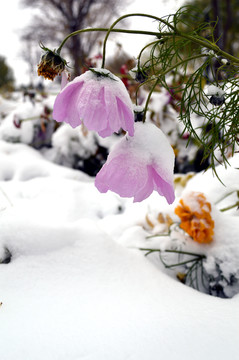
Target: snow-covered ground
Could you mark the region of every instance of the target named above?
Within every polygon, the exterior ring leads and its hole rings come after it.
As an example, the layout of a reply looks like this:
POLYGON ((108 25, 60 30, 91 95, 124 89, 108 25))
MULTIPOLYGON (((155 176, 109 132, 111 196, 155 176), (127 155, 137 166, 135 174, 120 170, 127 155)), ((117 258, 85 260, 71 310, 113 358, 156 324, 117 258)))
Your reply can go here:
MULTIPOLYGON (((175 175, 176 199, 173 205, 168 205, 165 199, 154 193, 142 203, 133 203, 131 199, 123 199, 113 193, 100 194, 94 186, 94 179, 81 171, 58 165, 49 160, 55 154, 36 150, 28 145, 33 122, 25 122, 28 130, 14 129, 15 143, 6 138, 13 113, 3 119, 0 128, 0 242, 0 303, 0 360, 119 360, 198 359, 237 360, 239 355, 239 295, 238 282, 239 276, 238 211, 236 207, 224 212, 219 211, 238 201, 237 195, 239 175, 237 154, 230 161, 231 165, 226 169, 219 166, 218 173, 224 185, 210 172, 196 174, 190 180, 188 175, 175 175), (185 285, 178 280, 173 269, 165 269, 156 253, 147 256, 138 248, 171 249, 173 247, 206 255, 205 267, 210 275, 214 274, 216 263, 225 279, 218 279, 228 299, 212 296, 185 285), (153 236, 165 234, 168 224, 157 222, 159 212, 164 217, 169 216, 175 224, 180 221, 173 211, 180 198, 190 191, 203 192, 212 207, 212 217, 215 223, 213 243, 209 244, 197 244, 176 227, 173 236, 153 236), (229 283, 229 279, 233 276, 234 282, 229 283)), ((15 112, 14 104, 5 103, 2 112, 15 112)), ((23 104, 18 113, 27 112, 26 107, 31 105, 23 104)), ((59 139, 67 139, 65 135, 55 140, 59 152, 59 139)), ((36 104, 33 116, 38 112, 36 104)), ((61 151, 66 155, 69 148, 61 151)), ((89 142, 92 149, 92 138, 89 142)))

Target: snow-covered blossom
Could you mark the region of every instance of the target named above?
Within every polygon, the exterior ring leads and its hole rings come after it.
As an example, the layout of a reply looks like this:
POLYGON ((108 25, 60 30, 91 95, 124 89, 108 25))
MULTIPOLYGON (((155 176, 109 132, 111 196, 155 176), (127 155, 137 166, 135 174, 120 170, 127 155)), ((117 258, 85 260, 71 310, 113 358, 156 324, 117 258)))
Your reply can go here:
POLYGON ((144 108, 141 106, 136 106, 136 104, 133 108, 134 114, 134 118, 135 122, 141 121, 143 120, 144 112, 144 108))
POLYGON ((175 213, 179 216, 181 220, 180 227, 192 237, 196 242, 201 243, 209 243, 213 240, 214 230, 214 222, 211 216, 211 203, 207 202, 205 197, 203 193, 197 192, 191 192, 179 201, 179 205, 175 209, 175 213))
POLYGON ((213 50, 209 50, 208 53, 208 55, 212 56, 216 56, 215 52, 213 50))
POLYGON ((209 85, 206 91, 206 94, 209 96, 211 96, 209 100, 212 105, 218 106, 222 105, 225 101, 225 96, 224 98, 225 93, 226 92, 222 89, 214 85, 209 85))
POLYGON ((227 59, 221 59, 221 62, 225 65, 227 65, 229 63, 227 59))
POLYGON ((140 83, 142 83, 148 78, 148 74, 144 71, 138 66, 138 65, 129 71, 129 75, 136 81, 140 83))
POLYGON ((206 94, 209 96, 217 95, 218 96, 223 96, 225 93, 225 91, 221 88, 217 86, 213 85, 209 85, 206 90, 206 94))
POLYGON ((219 106, 225 103, 225 97, 223 96, 212 95, 210 99, 209 100, 212 105, 219 106))
POLYGON ((118 132, 121 128, 128 132, 130 136, 134 136, 134 116, 130 97, 124 85, 120 79, 107 70, 103 69, 92 69, 77 77, 66 85, 58 95, 55 101, 53 112, 53 117, 56 121, 69 123, 74 128, 83 123, 88 130, 93 130, 99 133, 99 136, 106 137, 115 132, 118 132))
POLYGON ((135 123, 135 134, 133 138, 125 137, 119 141, 110 153, 106 162, 103 167, 97 175, 95 180, 95 184, 99 191, 104 193, 110 190, 117 193, 122 197, 134 197, 134 202, 139 202, 147 198, 155 189, 160 195, 164 196, 169 204, 173 202, 175 197, 174 193, 173 182, 174 154, 173 150, 166 137, 161 130, 151 123, 135 123))

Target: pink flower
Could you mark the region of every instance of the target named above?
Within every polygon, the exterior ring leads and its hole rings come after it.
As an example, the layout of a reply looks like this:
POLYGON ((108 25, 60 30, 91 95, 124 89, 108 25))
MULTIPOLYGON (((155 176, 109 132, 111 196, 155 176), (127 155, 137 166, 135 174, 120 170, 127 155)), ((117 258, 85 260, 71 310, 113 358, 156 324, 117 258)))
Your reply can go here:
POLYGON ((53 110, 53 117, 56 121, 69 123, 74 128, 82 123, 90 130, 97 131, 101 137, 105 137, 110 135, 114 132, 118 132, 121 128, 128 132, 130 136, 134 136, 134 116, 130 97, 122 81, 107 70, 103 69, 91 69, 73 80, 63 88, 56 98, 53 110))
POLYGON ((173 184, 174 154, 173 150, 166 137, 161 130, 151 123, 135 123, 135 133, 134 137, 130 138, 126 136, 118 142, 109 155, 107 161, 97 175, 95 181, 95 185, 99 191, 104 193, 110 190, 117 193, 122 197, 134 197, 134 202, 142 201, 146 198, 155 190, 161 195, 165 197, 168 203, 171 204, 175 198, 173 184))

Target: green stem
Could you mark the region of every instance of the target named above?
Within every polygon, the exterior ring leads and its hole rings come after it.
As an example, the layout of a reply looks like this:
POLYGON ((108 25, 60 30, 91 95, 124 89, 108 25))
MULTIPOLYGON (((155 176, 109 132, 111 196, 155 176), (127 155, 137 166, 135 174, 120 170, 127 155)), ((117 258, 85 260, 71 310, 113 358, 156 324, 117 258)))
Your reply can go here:
POLYGON ((179 254, 195 256, 199 258, 206 258, 206 256, 201 254, 198 254, 190 252, 177 250, 167 250, 167 249, 162 251, 161 249, 155 249, 143 248, 139 248, 139 250, 151 252, 162 252, 175 253, 179 254))
POLYGON ((150 235, 145 238, 148 239, 149 239, 157 237, 163 237, 168 236, 171 234, 169 232, 167 233, 163 234, 165 233, 160 234, 150 235))
MULTIPOLYGON (((126 18, 131 17, 137 16, 141 17, 145 17, 153 19, 165 24, 166 25, 174 32, 175 32, 175 30, 173 26, 166 21, 162 19, 152 15, 139 13, 134 13, 130 14, 127 14, 120 17, 112 24, 108 30, 104 40, 103 46, 103 50, 102 57, 103 55, 102 62, 102 68, 104 68, 105 64, 106 46, 107 40, 110 34, 117 23, 126 18)), ((156 36, 157 36, 161 35, 159 31, 156 36)))
POLYGON ((225 195, 217 201, 214 203, 216 205, 229 196, 233 194, 233 193, 238 191, 239 190, 234 190, 230 192, 225 195))
POLYGON ((239 206, 239 202, 238 200, 235 204, 219 210, 222 212, 224 212, 234 208, 238 206, 239 206))
MULTIPOLYGON (((85 29, 78 30, 76 31, 71 33, 67 36, 65 38, 62 42, 57 50, 57 52, 60 56, 60 53, 67 40, 73 36, 79 35, 79 34, 87 32, 108 32, 109 30, 109 28, 87 28, 85 29)), ((155 32, 139 30, 131 30, 121 29, 115 28, 117 29, 112 29, 111 32, 123 33, 132 34, 146 35, 157 36, 159 35, 159 32, 155 32)))
POLYGON ((8 196, 5 191, 1 188, 0 189, 0 190, 11 206, 13 206, 13 204, 8 196))
MULTIPOLYGON (((152 94, 158 84, 160 80, 159 77, 155 82, 153 86, 151 88, 146 101, 144 111, 143 122, 145 122, 146 115, 148 108, 149 102, 152 94)), ((145 84, 145 83, 146 82, 142 83, 145 84)), ((137 90, 138 92, 138 89, 137 90)))
POLYGON ((148 47, 153 45, 159 42, 159 40, 155 40, 157 41, 154 41, 150 43, 149 43, 142 48, 138 56, 138 71, 140 68, 140 61, 142 54, 148 47))
POLYGON ((184 38, 189 39, 189 40, 202 46, 212 50, 219 55, 225 58, 230 60, 235 63, 239 64, 239 59, 233 56, 222 50, 215 44, 214 44, 207 40, 203 38, 200 38, 196 36, 189 35, 176 31, 177 35, 184 38))
POLYGON ((167 21, 161 18, 152 15, 139 13, 128 14, 124 15, 119 18, 112 24, 110 28, 88 28, 75 31, 68 35, 62 42, 57 50, 57 53, 60 54, 62 48, 66 42, 70 37, 75 36, 81 33, 88 32, 107 32, 104 40, 103 47, 103 51, 102 68, 104 67, 105 63, 106 43, 109 36, 111 32, 146 35, 157 36, 171 36, 173 35, 185 38, 191 41, 214 51, 218 54, 227 59, 235 63, 239 64, 239 59, 227 53, 220 49, 217 45, 212 43, 206 39, 195 36, 190 35, 180 32, 173 26, 167 21), (115 25, 122 20, 128 17, 135 17, 133 16, 147 17, 158 21, 168 26, 174 33, 166 33, 136 30, 114 29, 115 25))
POLYGON ((186 265, 188 263, 193 262, 197 262, 202 259, 198 257, 196 258, 195 258, 182 262, 170 265, 165 264, 165 267, 167 268, 178 267, 176 266, 186 265))

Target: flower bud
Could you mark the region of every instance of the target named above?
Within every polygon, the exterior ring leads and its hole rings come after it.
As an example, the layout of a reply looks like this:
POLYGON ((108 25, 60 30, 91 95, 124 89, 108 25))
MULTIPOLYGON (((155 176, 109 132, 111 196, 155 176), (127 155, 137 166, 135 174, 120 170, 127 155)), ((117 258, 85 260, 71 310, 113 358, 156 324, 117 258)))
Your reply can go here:
POLYGON ((212 95, 210 99, 209 100, 210 103, 215 106, 220 106, 225 102, 225 98, 222 94, 222 96, 212 95))
POLYGON ((42 47, 45 52, 42 56, 39 64, 38 65, 38 76, 42 76, 46 79, 53 80, 56 76, 61 74, 64 70, 66 65, 66 61, 58 54, 56 52, 43 47, 42 47))
POLYGON ((132 78, 136 81, 140 83, 143 83, 146 79, 147 81, 148 75, 145 71, 140 68, 136 66, 136 67, 130 70, 129 73, 132 78))
POLYGON ((143 121, 144 115, 144 108, 141 106, 134 106, 134 120, 135 122, 139 122, 143 121))
POLYGON ((136 81, 140 83, 143 83, 146 79, 147 81, 148 76, 143 70, 139 70, 136 72, 135 79, 136 81))

